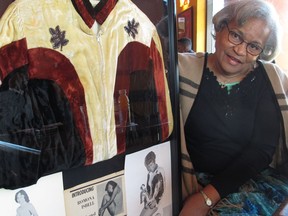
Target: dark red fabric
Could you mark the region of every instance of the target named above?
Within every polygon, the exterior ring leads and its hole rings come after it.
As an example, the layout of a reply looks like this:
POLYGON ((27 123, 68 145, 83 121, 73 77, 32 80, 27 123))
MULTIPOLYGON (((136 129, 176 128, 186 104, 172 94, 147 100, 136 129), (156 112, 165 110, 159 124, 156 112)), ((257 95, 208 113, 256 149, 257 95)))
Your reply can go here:
MULTIPOLYGON (((144 106, 151 106, 147 109, 144 110, 148 113, 142 113, 140 117, 141 121, 148 116, 158 115, 160 116, 154 116, 154 120, 150 120, 154 122, 155 118, 160 118, 158 123, 161 130, 161 136, 160 141, 162 141, 168 137, 169 133, 169 126, 168 121, 166 101, 165 82, 165 75, 163 72, 163 62, 160 54, 158 50, 153 40, 150 48, 138 42, 132 42, 127 45, 120 54, 118 60, 116 82, 115 80, 114 98, 118 98, 119 95, 118 92, 121 89, 126 89, 127 95, 131 96, 130 89, 131 91, 131 85, 130 81, 135 78, 135 73, 137 77, 143 77, 135 79, 139 79, 139 87, 144 83, 143 87, 148 84, 152 81, 154 86, 146 86, 145 89, 134 89, 134 91, 139 91, 139 93, 143 92, 143 94, 150 94, 149 91, 155 91, 156 97, 156 105, 149 105, 155 101, 140 101, 144 106), (150 110, 152 109, 156 109, 160 110, 157 113, 150 110), (152 80, 142 80, 146 78, 150 79, 152 80)), ((122 133, 117 133, 117 141, 118 151, 121 152, 125 151, 125 141, 129 137, 125 138, 128 134, 124 132, 122 133)), ((133 101, 130 96, 130 104, 136 103, 139 101, 133 101)), ((145 126, 149 127, 149 122, 142 122, 145 126)), ((151 96, 151 100, 155 100, 155 98, 151 96)), ((149 132, 144 133, 149 136, 149 132)), ((133 106, 132 108, 132 114, 133 112, 133 106)), ((148 98, 143 98, 145 100, 148 98)), ((126 127, 124 130, 128 128, 126 127)))
POLYGON ((93 159, 93 146, 90 132, 88 122, 87 112, 85 99, 85 95, 83 87, 76 72, 74 67, 68 59, 60 53, 56 51, 50 49, 42 48, 36 48, 29 50, 29 74, 30 78, 41 79, 46 79, 55 81, 63 90, 71 105, 72 110, 76 125, 79 131, 82 140, 85 144, 86 154, 86 164, 91 164, 93 159))
POLYGON ((86 154, 86 164, 91 164, 93 159, 93 146, 88 123, 88 119, 83 87, 79 79, 74 67, 67 58, 58 52, 50 49, 42 48, 35 48, 27 51, 27 46, 26 39, 21 39, 21 40, 13 42, 5 46, 0 49, 0 76, 2 80, 10 73, 16 69, 28 64, 29 62, 29 77, 32 79, 46 79, 55 81, 64 91, 71 105, 73 114, 82 140, 85 144, 86 154))
POLYGON ((85 21, 86 25, 90 28, 92 27, 95 21, 93 17, 93 14, 88 13, 88 12, 84 4, 83 0, 73 0, 74 4, 76 4, 76 8, 78 12, 81 16, 84 21, 85 21))
POLYGON ((81 16, 82 18, 85 22, 88 27, 91 28, 96 20, 100 25, 103 24, 106 19, 115 6, 117 2, 117 0, 103 0, 98 3, 94 9, 91 4, 82 0, 72 0, 73 4, 75 5, 78 12, 81 16))
POLYGON ((149 57, 154 60, 154 79, 156 83, 155 84, 157 91, 160 118, 162 125, 162 138, 163 140, 168 137, 169 133, 169 126, 167 110, 166 91, 164 91, 165 89, 165 73, 163 73, 163 60, 158 51, 155 43, 152 39, 151 46, 149 57))
POLYGON ((101 24, 105 21, 108 16, 115 6, 117 2, 117 0, 107 0, 107 2, 104 6, 99 12, 95 14, 95 18, 98 23, 101 24))
POLYGON ((0 48, 0 79, 2 80, 11 72, 18 68, 27 64, 28 64, 27 48, 27 44, 26 39, 22 39, 17 41, 16 41, 9 44, 0 48))

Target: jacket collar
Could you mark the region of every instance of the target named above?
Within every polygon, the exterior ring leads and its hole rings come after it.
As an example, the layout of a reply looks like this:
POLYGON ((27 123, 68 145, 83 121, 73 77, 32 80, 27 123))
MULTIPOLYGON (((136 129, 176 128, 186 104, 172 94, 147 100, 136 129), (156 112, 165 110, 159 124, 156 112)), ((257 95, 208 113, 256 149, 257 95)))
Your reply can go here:
POLYGON ((117 0, 102 0, 93 8, 89 0, 71 0, 75 8, 82 18, 88 27, 91 28, 96 20, 100 25, 103 24, 106 19, 115 6, 117 2, 117 0))

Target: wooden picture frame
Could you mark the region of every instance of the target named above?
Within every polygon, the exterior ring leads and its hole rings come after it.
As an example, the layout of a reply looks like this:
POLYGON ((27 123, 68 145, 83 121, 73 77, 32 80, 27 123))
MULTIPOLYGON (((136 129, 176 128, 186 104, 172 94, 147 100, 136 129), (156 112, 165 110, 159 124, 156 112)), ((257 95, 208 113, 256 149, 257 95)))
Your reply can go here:
POLYGON ((192 18, 193 12, 193 8, 191 7, 177 15, 177 23, 178 39, 185 37, 189 38, 192 40, 192 27, 193 16, 192 18))

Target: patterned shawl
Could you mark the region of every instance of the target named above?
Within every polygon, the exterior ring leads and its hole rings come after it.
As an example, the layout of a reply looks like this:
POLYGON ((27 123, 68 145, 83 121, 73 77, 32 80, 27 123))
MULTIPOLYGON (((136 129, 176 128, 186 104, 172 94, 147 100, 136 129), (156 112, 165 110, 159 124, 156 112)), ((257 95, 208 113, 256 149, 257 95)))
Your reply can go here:
MULTIPOLYGON (((178 56, 178 60, 180 88, 180 126, 181 148, 182 181, 182 199, 186 198, 190 194, 195 193, 199 190, 197 181, 191 160, 187 151, 184 130, 184 126, 191 108, 198 92, 204 68, 205 54, 206 53, 184 54, 179 53, 178 56)), ((277 65, 266 62, 262 62, 267 73, 267 77, 270 81, 272 85, 283 117, 281 134, 277 148, 271 166, 276 168, 288 176, 288 77, 277 65)))

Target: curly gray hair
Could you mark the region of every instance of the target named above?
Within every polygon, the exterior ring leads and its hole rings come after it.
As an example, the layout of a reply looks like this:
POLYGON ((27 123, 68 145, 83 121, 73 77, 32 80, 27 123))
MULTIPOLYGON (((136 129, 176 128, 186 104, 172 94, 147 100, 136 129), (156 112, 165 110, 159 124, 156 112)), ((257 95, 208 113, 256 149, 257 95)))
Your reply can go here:
POLYGON ((215 14, 212 20, 214 26, 214 30, 217 32, 221 31, 225 25, 229 23, 233 20, 240 26, 244 25, 248 21, 254 18, 258 18, 264 20, 267 24, 267 25, 271 32, 265 45, 263 51, 258 58, 266 61, 270 61, 274 59, 279 54, 280 48, 280 44, 282 36, 282 28, 281 28, 278 15, 275 9, 271 4, 266 1, 262 0, 238 0, 228 5, 221 10, 215 14))

